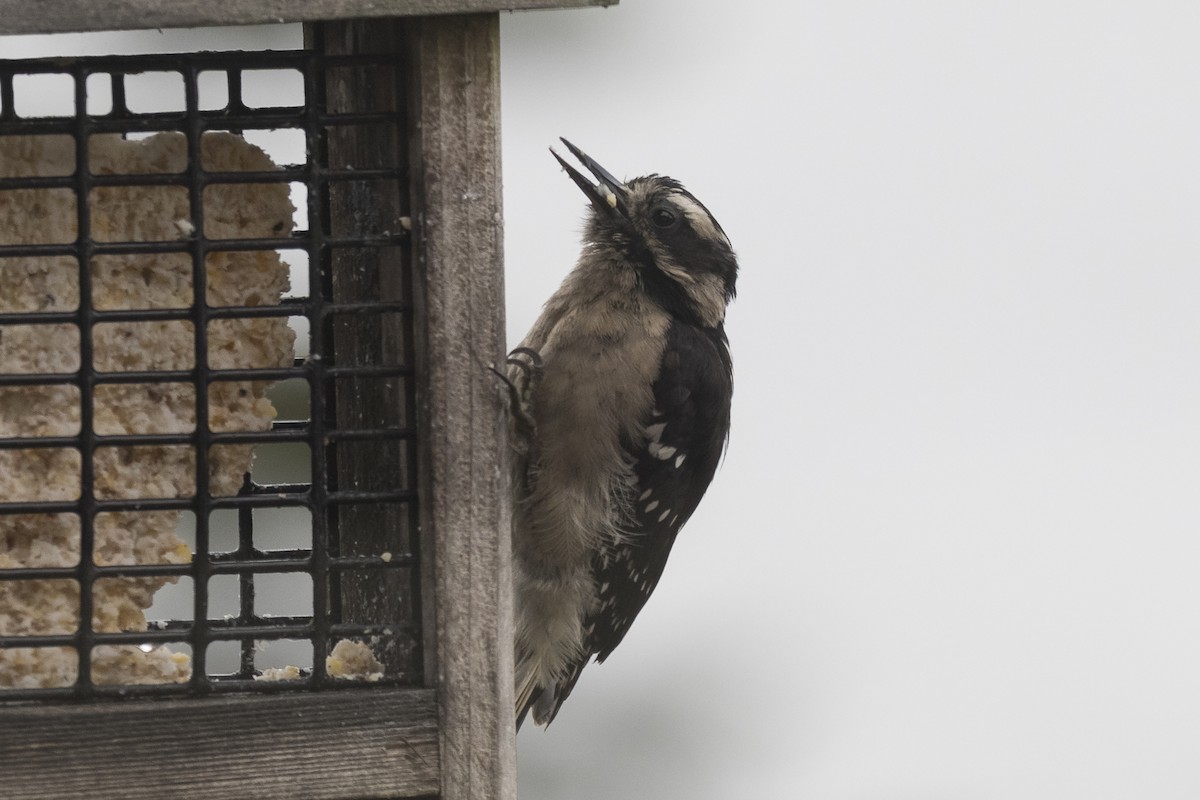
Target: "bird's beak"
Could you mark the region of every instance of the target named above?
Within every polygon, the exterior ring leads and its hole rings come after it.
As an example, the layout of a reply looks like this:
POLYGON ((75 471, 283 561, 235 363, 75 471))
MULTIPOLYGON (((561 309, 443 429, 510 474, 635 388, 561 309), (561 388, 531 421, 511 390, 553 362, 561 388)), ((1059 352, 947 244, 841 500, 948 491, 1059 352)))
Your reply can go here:
POLYGON ((561 140, 568 149, 596 179, 597 183, 593 184, 586 176, 560 156, 551 147, 551 153, 600 213, 612 214, 617 213, 626 218, 628 217, 628 189, 610 173, 585 153, 563 137, 561 140))

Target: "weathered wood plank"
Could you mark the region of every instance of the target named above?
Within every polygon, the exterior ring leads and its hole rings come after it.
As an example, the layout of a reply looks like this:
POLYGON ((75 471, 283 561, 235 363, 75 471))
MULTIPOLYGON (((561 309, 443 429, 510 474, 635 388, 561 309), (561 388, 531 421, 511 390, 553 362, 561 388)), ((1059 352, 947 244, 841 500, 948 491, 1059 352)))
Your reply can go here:
POLYGON ((615 5, 619 0, 228 0, 218 3, 183 2, 179 0, 45 0, 0 0, 0 34, 19 34, 180 27, 239 25, 378 17, 478 13, 508 10, 615 5))
POLYGON ((427 689, 379 690, 218 697, 80 706, 49 705, 0 708, 0 795, 7 800, 48 800, 73 797, 101 800, 160 800, 167 797, 207 800, 251 799, 326 800, 353 798, 411 797, 436 793, 440 779, 435 693, 427 689))
POLYGON ((410 116, 417 299, 423 322, 418 350, 424 357, 418 400, 422 423, 419 473, 426 482, 422 502, 424 562, 432 565, 431 579, 436 597, 434 659, 426 669, 437 676, 443 767, 442 800, 512 800, 515 796, 510 535, 507 454, 498 383, 486 366, 501 359, 505 350, 499 96, 499 17, 490 14, 423 18, 411 22, 410 45, 413 59, 410 116))

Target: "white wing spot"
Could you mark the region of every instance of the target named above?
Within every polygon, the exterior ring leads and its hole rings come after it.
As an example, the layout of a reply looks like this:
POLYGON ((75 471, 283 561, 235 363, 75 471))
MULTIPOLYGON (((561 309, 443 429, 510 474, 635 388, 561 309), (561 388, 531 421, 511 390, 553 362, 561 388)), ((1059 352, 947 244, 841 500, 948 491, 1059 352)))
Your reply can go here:
POLYGON ((645 510, 647 514, 652 511, 659 506, 659 501, 655 500, 646 505, 645 510))
POLYGON ((675 462, 675 468, 680 468, 685 460, 686 456, 685 454, 681 454, 676 457, 675 462))
POLYGON ((678 513, 672 517, 670 524, 673 528, 675 526, 678 520, 678 513))
POLYGON ((665 520, 667 516, 671 513, 671 510, 667 507, 658 518, 658 521, 661 522, 665 520))
POLYGON ((676 447, 665 446, 655 443, 651 443, 647 449, 652 456, 661 460, 670 460, 676 453, 676 447))
POLYGON ((652 493, 652 489, 647 489, 638 497, 639 501, 643 501, 647 499, 652 493))
POLYGON ((607 593, 607 592, 610 587, 610 582, 602 582, 600 589, 600 593, 603 594, 607 593))
POLYGON ((647 426, 645 430, 646 436, 654 442, 658 442, 666 426, 666 423, 658 423, 647 426))

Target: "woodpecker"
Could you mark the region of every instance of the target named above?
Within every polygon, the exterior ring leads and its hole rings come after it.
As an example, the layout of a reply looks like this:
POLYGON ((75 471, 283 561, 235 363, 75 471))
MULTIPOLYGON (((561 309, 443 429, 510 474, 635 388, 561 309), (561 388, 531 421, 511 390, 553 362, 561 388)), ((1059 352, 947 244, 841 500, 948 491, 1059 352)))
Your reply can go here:
POLYGON ((508 361, 514 475, 513 561, 515 605, 516 722, 518 729, 529 711, 539 726, 552 721, 591 658, 603 662, 619 644, 657 584, 679 530, 692 515, 710 483, 726 444, 730 423, 732 364, 724 329, 725 309, 734 296, 738 262, 727 235, 707 208, 675 179, 652 174, 622 182, 564 138, 564 146, 595 179, 595 183, 551 148, 551 153, 591 203, 578 262, 508 361))

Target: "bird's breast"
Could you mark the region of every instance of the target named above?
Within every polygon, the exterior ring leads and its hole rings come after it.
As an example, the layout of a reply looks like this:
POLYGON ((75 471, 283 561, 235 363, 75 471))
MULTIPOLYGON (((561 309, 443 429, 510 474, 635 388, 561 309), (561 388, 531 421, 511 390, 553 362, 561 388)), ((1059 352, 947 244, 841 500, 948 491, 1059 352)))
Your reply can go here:
POLYGON ((653 387, 664 349, 669 316, 655 309, 622 308, 620 304, 596 304, 568 309, 539 348, 545 367, 531 406, 538 438, 538 456, 531 495, 527 504, 529 532, 544 556, 547 550, 560 552, 566 561, 585 557, 583 551, 604 546, 623 526, 633 474, 629 452, 643 437, 642 426, 653 410, 653 387))

